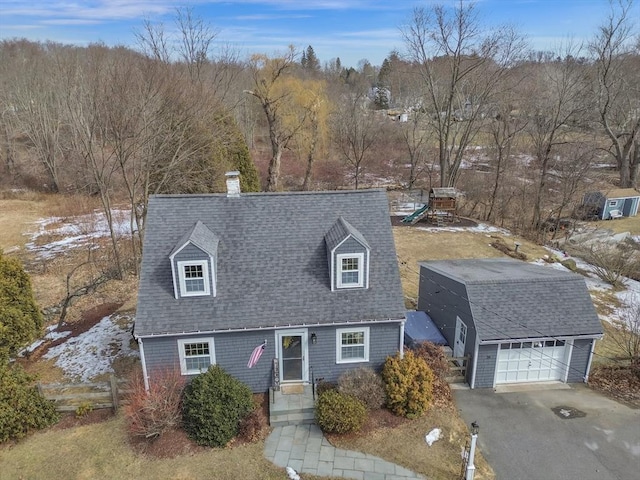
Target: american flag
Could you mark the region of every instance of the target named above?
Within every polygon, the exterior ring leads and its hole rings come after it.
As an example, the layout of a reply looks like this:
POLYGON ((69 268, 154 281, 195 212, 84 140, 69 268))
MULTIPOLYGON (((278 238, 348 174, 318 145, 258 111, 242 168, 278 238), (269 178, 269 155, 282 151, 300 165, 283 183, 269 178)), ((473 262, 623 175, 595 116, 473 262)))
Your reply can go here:
POLYGON ((256 365, 265 349, 266 345, 266 341, 262 344, 257 346, 253 351, 248 362, 247 367, 251 368, 256 365))

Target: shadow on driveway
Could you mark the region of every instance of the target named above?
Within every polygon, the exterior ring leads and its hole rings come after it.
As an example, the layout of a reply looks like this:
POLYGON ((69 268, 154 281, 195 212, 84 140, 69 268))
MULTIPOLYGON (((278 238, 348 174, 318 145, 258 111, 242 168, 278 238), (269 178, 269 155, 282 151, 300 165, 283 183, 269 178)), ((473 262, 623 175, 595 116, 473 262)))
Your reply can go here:
POLYGON ((640 478, 640 412, 602 396, 583 385, 546 384, 523 386, 503 389, 497 392, 492 389, 454 390, 454 396, 461 415, 468 424, 476 420, 480 427, 478 442, 481 452, 495 471, 497 480, 626 480, 640 478))

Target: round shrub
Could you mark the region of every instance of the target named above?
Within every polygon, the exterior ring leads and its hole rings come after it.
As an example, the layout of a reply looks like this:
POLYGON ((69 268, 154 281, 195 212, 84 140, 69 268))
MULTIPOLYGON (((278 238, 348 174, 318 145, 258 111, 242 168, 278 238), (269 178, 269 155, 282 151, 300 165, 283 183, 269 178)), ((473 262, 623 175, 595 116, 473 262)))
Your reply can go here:
POLYGON ((229 441, 237 435, 240 422, 253 410, 253 398, 251 390, 244 384, 224 371, 221 367, 214 365, 209 368, 207 372, 195 377, 185 389, 183 401, 183 425, 188 436, 200 445, 219 447, 226 445, 229 441))
POLYGON ((393 357, 387 357, 382 374, 387 396, 387 406, 394 414, 410 418, 418 417, 426 411, 431 403, 434 378, 434 374, 423 358, 417 357, 412 351, 407 350, 402 359, 398 353, 393 357))
POLYGON ((44 428, 57 422, 59 417, 52 402, 42 397, 33 383, 33 377, 29 376, 19 365, 9 365, 7 360, 0 355, 0 444, 10 439, 17 439, 25 436, 30 430, 44 428))
POLYGON ((338 382, 338 389, 340 393, 353 396, 361 401, 370 409, 380 408, 384 405, 386 398, 384 387, 381 377, 373 370, 365 367, 350 370, 341 375, 338 382))
POLYGON ((364 403, 352 396, 343 394, 336 390, 327 390, 320 395, 317 402, 315 410, 315 418, 316 422, 321 429, 326 432, 342 434, 360 430, 366 421, 367 411, 364 403))

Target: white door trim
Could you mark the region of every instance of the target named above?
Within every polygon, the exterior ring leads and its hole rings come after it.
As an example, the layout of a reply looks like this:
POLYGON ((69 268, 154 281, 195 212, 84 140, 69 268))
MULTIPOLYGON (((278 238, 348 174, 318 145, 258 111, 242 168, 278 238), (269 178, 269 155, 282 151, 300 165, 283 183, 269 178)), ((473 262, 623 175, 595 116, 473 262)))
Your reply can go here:
POLYGON ((303 328, 304 329, 296 329, 278 330, 275 332, 276 350, 276 356, 278 359, 279 372, 281 384, 292 383, 308 383, 309 379, 308 356, 308 330, 303 328), (284 375, 282 347, 282 338, 289 336, 301 336, 301 351, 302 357, 301 368, 302 370, 300 379, 290 380, 285 380, 284 375))
POLYGON ((454 340, 453 351, 453 357, 460 357, 464 356, 466 341, 468 333, 467 325, 459 318, 461 317, 456 317, 456 324, 454 340))

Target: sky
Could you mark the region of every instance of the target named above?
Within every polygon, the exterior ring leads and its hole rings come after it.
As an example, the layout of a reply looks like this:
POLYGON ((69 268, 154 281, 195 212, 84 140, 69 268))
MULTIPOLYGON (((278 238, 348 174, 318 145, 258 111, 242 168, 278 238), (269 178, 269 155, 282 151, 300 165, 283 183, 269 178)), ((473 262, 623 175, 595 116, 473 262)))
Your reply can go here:
MULTIPOLYGON (((135 32, 141 32, 145 18, 154 24, 163 23, 166 34, 173 32, 176 7, 190 7, 195 17, 200 18, 218 32, 216 39, 219 48, 231 46, 244 58, 253 53, 277 54, 293 44, 300 50, 311 45, 322 64, 339 56, 342 65, 357 67, 360 60, 365 59, 378 66, 393 49, 403 53, 404 47, 401 32, 402 25, 407 24, 414 7, 435 4, 451 5, 458 0, 241 0, 184 0, 180 2, 165 0, 0 0, 0 39, 23 38, 35 41, 49 40, 66 44, 84 45, 101 42, 110 46, 121 45, 137 48, 135 32)), ((571 38, 577 41, 586 40, 609 13, 608 0, 476 0, 476 5, 483 24, 495 27, 509 22, 528 38, 534 50, 550 50, 571 38)))

